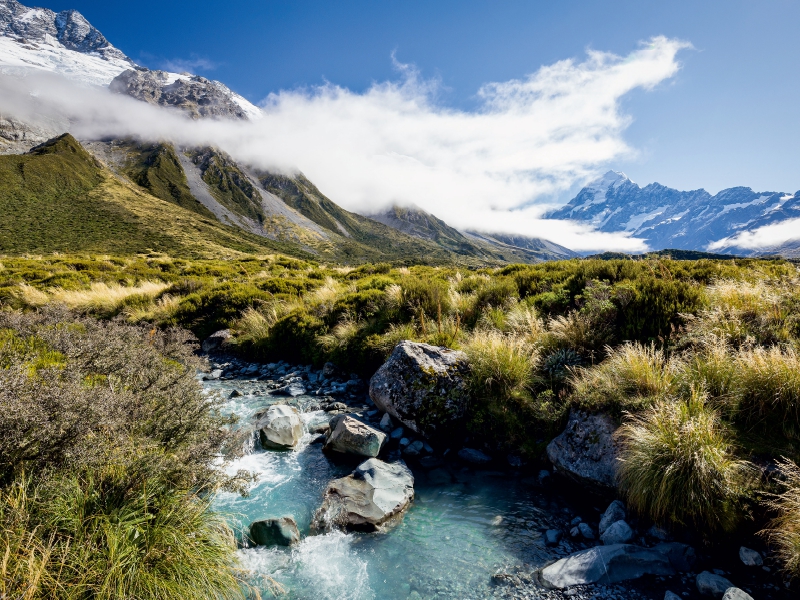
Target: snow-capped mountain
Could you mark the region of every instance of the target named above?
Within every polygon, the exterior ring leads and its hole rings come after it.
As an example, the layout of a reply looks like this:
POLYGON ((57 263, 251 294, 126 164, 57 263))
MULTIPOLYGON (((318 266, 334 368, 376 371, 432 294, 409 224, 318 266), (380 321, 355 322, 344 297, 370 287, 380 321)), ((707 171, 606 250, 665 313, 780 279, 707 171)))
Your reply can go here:
POLYGON ((180 74, 149 70, 138 65, 113 45, 76 10, 68 10, 57 13, 48 9, 27 7, 14 0, 0 0, 0 75, 23 75, 31 69, 57 73, 80 83, 105 87, 121 76, 125 75, 115 90, 145 100, 142 92, 146 87, 151 103, 182 108, 195 117, 225 117, 245 119, 255 119, 261 116, 260 109, 219 82, 213 81, 187 73, 180 74))
MULTIPOLYGON (((713 196, 704 190, 680 191, 655 183, 641 187, 629 179, 624 173, 610 171, 586 186, 566 205, 547 214, 547 218, 573 220, 589 224, 604 232, 628 231, 632 236, 646 240, 651 249, 669 249, 704 250, 714 243, 763 226, 800 217, 800 193, 756 192, 746 187, 736 187, 723 190, 713 196)), ((725 250, 735 252, 736 248, 732 245, 725 250)))

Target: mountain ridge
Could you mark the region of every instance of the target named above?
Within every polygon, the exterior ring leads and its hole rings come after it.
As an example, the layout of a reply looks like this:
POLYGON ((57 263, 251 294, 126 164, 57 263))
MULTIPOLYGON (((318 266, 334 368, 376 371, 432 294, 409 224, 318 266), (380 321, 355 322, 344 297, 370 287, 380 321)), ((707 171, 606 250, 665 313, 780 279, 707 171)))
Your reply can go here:
MULTIPOLYGON (((631 236, 645 240, 651 249, 710 250, 715 243, 732 238, 742 232, 800 217, 800 191, 793 194, 782 192, 757 192, 748 187, 740 186, 725 189, 713 195, 703 189, 680 191, 655 182, 641 187, 619 172, 610 171, 588 184, 567 204, 546 214, 545 219, 569 219, 590 225, 603 232, 625 232, 631 236)), ((722 251, 728 253, 753 253, 753 250, 743 250, 733 243, 722 251)))

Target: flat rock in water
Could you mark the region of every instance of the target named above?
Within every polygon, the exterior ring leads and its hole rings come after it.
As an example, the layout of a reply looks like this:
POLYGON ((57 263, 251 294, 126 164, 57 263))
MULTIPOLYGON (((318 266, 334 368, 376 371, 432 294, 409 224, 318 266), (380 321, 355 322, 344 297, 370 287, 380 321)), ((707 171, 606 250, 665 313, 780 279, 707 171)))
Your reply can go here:
POLYGON ((546 587, 561 589, 577 585, 596 584, 610 584, 638 578, 647 575, 671 576, 676 572, 663 554, 639 546, 626 544, 599 546, 582 551, 560 560, 542 569, 540 573, 540 580, 546 587))
POLYGON ((259 521, 252 523, 250 527, 250 538, 257 544, 263 546, 272 546, 276 545, 287 546, 300 542, 300 535, 296 523, 292 517, 285 516, 278 518, 259 521))
POLYGON ((577 411, 571 413, 566 429, 547 446, 547 456, 562 474, 582 484, 594 485, 606 489, 614 489, 616 481, 616 466, 619 449, 613 435, 617 428, 610 416, 601 414, 590 415, 577 411))
POLYGON ((322 506, 317 512, 314 519, 313 529, 326 531, 335 528, 363 531, 374 531, 382 524, 401 513, 408 507, 414 496, 414 479, 412 473, 402 461, 386 463, 376 458, 371 458, 363 463, 349 476, 332 481, 326 490, 322 506))
POLYGON ((428 437, 447 432, 447 428, 464 417, 469 399, 465 377, 469 369, 467 358, 463 352, 409 341, 402 341, 396 346, 388 360, 377 371, 370 381, 369 394, 376 406, 413 431, 428 437))
POLYGON ((300 396, 306 394, 306 389, 302 384, 297 382, 292 383, 287 385, 276 389, 271 391, 271 395, 280 395, 294 397, 300 396))
POLYGON ((324 449, 343 453, 371 457, 377 457, 387 437, 384 433, 365 424, 351 417, 342 415, 333 418, 330 423, 330 431, 324 449))
POLYGON ((726 591, 730 588, 735 587, 732 582, 722 576, 711 573, 707 571, 703 571, 696 577, 696 585, 698 590, 701 594, 711 596, 717 598, 722 598, 726 591))
POLYGON ((292 449, 302 437, 304 432, 302 420, 297 409, 284 405, 274 405, 269 407, 266 413, 260 417, 256 424, 262 447, 270 449, 292 449))

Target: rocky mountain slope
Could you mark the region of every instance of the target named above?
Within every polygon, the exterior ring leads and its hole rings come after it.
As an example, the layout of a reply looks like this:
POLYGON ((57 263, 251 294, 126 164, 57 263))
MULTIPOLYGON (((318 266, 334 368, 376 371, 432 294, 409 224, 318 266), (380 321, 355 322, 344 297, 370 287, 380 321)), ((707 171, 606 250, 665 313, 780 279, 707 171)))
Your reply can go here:
POLYGON ((368 215, 372 219, 378 221, 412 236, 432 241, 457 253, 487 258, 491 257, 509 262, 534 262, 578 257, 577 253, 551 242, 537 238, 480 232, 474 231, 460 232, 435 216, 415 207, 403 207, 395 206, 379 213, 368 215))
MULTIPOLYGON (((119 183, 137 187, 141 192, 192 213, 197 217, 237 228, 283 246, 285 251, 349 262, 396 260, 431 262, 457 262, 475 265, 541 261, 570 255, 544 242, 535 248, 517 246, 515 242, 464 235, 427 213, 406 211, 404 218, 417 221, 418 227, 404 227, 400 218, 391 224, 346 211, 322 193, 303 174, 291 175, 257 171, 214 148, 179 148, 167 141, 81 140, 85 147, 119 183), (426 232, 431 226, 438 232, 433 236, 426 232)), ((110 92, 127 95, 149 104, 180 110, 194 119, 254 120, 262 117, 262 111, 218 82, 194 75, 155 71, 136 65, 76 11, 54 11, 26 7, 15 0, 0 0, 0 75, 20 76, 31 70, 54 72, 84 84, 110 88, 110 92)), ((19 153, 69 130, 69 120, 41 123, 26 123, 10 115, 0 115, 0 141, 7 142, 1 153, 19 153)))
MULTIPOLYGON (((704 190, 680 191, 655 183, 641 187, 619 172, 611 171, 586 186, 565 206, 546 215, 550 219, 570 219, 593 225, 601 231, 610 232, 624 231, 645 240, 652 249, 666 249, 705 250, 716 242, 732 237, 741 232, 800 217, 800 193, 756 192, 746 187, 736 187, 723 190, 714 196, 704 190)), ((714 250, 732 253, 749 253, 730 244, 714 250)))

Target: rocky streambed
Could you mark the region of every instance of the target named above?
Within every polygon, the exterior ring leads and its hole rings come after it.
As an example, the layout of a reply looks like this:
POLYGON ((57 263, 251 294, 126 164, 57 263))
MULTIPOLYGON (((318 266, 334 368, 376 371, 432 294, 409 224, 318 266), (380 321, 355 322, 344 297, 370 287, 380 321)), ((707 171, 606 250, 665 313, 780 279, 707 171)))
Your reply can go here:
MULTIPOLYGON (((283 362, 260 365, 212 354, 212 370, 200 375, 206 392, 225 397, 225 410, 237 416, 247 453, 228 467, 233 472, 243 468, 259 476, 246 497, 230 493, 219 494, 214 504, 239 532, 242 562, 262 596, 310 599, 347 599, 620 598, 696 598, 790 598, 795 596, 774 573, 774 566, 758 552, 739 556, 738 547, 711 554, 638 521, 608 495, 590 493, 554 470, 551 464, 524 465, 517 457, 490 457, 479 450, 448 443, 447 428, 428 419, 420 411, 439 410, 438 423, 459 416, 458 364, 451 355, 436 377, 435 352, 406 347, 399 359, 421 365, 428 387, 448 402, 431 403, 417 384, 410 395, 392 377, 392 368, 373 380, 372 400, 368 383, 329 364, 320 370, 283 362), (392 404, 392 396, 410 398, 410 402, 392 404)), ((570 421, 568 437, 584 440, 592 426, 570 421)), ((602 456, 587 465, 589 476, 603 473, 602 456)), ((563 460, 578 461, 573 443, 563 460)))

